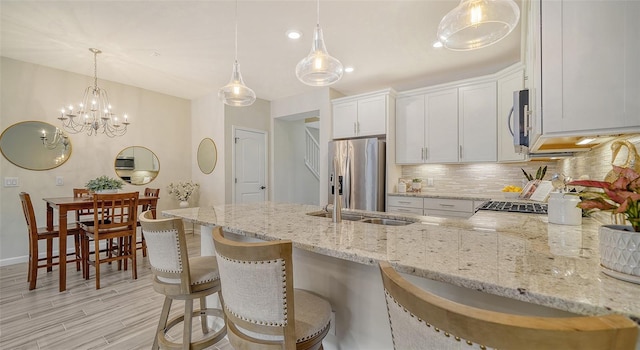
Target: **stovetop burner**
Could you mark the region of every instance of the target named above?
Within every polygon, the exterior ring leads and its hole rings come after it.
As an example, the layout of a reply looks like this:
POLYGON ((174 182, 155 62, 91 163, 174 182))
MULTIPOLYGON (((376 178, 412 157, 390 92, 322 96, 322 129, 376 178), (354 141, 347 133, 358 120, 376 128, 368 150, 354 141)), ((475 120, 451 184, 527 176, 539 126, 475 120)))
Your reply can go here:
POLYGON ((481 210, 486 210, 499 211, 514 212, 536 214, 547 214, 547 204, 541 203, 510 202, 506 201, 487 201, 483 206, 478 209, 481 210))

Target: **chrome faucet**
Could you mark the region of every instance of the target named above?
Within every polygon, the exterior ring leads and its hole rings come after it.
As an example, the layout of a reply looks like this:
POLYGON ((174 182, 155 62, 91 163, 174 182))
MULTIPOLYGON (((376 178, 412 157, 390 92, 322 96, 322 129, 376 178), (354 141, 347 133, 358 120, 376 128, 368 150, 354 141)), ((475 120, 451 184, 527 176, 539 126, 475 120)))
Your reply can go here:
POLYGON ((332 220, 334 223, 338 223, 342 221, 341 216, 341 204, 342 182, 342 176, 339 176, 339 163, 337 158, 334 158, 334 172, 331 176, 331 183, 334 203, 333 207, 332 220))

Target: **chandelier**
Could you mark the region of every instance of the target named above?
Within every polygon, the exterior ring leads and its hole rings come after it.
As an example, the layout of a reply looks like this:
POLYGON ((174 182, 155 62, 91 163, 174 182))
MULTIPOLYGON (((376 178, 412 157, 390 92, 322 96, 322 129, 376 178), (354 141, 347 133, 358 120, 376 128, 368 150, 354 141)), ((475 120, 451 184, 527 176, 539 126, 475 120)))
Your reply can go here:
POLYGON ((109 137, 120 136, 125 134, 129 123, 126 113, 121 120, 113 113, 111 104, 109 102, 107 91, 98 87, 97 82, 97 55, 101 53, 101 50, 93 48, 88 48, 94 55, 94 85, 86 88, 82 101, 76 108, 72 105, 62 109, 59 119, 64 129, 70 133, 76 133, 85 132, 89 135, 96 135, 101 132, 109 137))
POLYGON ((52 150, 56 149, 60 145, 64 146, 63 147, 65 151, 69 144, 69 139, 67 135, 63 131, 58 128, 56 128, 55 134, 51 137, 48 136, 46 131, 43 128, 40 138, 44 147, 47 149, 52 150))

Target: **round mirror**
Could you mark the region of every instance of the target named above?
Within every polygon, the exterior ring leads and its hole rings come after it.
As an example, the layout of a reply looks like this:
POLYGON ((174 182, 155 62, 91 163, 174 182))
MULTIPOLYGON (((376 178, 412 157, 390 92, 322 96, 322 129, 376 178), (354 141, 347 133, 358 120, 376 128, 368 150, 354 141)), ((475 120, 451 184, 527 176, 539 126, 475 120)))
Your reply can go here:
POLYGON ((204 138, 200 143, 198 148, 197 155, 197 160, 199 167, 202 172, 206 174, 210 174, 214 169, 216 165, 217 161, 217 148, 214 141, 210 138, 204 138))
POLYGON ((19 167, 31 170, 47 170, 55 168, 65 163, 71 155, 72 147, 70 140, 65 133, 53 125, 44 122, 34 121, 26 121, 17 123, 5 129, 0 138, 0 150, 6 159, 10 162, 19 167))
POLYGON ((160 167, 159 161, 157 157, 152 151, 145 147, 139 146, 131 146, 122 150, 116 157, 114 165, 116 173, 123 181, 133 185, 146 185, 155 179, 159 173, 160 167))

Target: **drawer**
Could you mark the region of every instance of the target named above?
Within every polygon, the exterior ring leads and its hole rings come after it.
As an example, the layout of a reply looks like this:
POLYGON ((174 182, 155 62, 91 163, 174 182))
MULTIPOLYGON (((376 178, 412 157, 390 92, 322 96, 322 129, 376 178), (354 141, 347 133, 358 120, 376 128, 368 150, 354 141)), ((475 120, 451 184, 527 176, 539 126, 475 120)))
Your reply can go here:
POLYGON ((421 213, 423 208, 423 198, 414 197, 394 196, 388 196, 388 206, 392 207, 400 207, 419 208, 421 213))
POLYGON ((450 199, 430 198, 424 198, 424 207, 425 211, 429 210, 446 211, 456 211, 463 212, 474 213, 473 200, 450 199))
POLYGON ((401 207, 393 206, 389 206, 387 210, 388 213, 407 214, 411 214, 423 216, 423 209, 421 208, 401 207))

